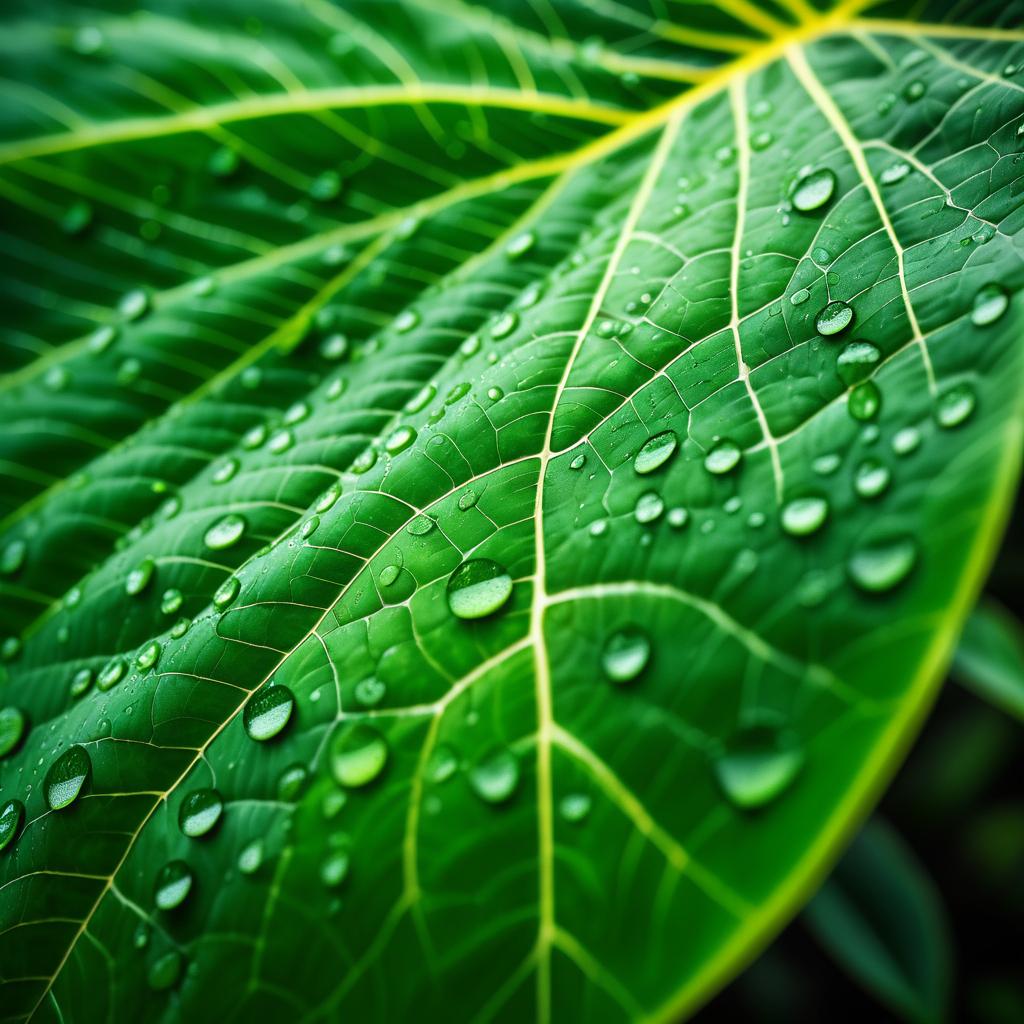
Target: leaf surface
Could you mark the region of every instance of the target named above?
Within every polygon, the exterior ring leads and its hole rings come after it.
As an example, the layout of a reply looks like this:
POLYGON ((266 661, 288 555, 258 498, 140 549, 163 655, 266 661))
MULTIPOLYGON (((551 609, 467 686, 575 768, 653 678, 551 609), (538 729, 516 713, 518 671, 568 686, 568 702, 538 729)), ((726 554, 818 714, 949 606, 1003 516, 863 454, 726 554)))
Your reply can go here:
POLYGON ((0 974, 4 1020, 244 1019, 679 1019, 715 991, 798 909, 888 778, 921 719, 993 552, 1020 465, 1021 415, 1021 4, 920 5, 921 24, 903 21, 897 4, 728 1, 713 5, 622 3, 295 2, 38 5, 15 0, 4 7, 0 180, 5 245, 0 514, 5 663, 0 698, 12 747, 0 761, 1 802, 24 801, 24 824, 0 855, 0 974))
POLYGON ((1019 623, 1009 611, 993 600, 980 602, 968 618, 958 644, 953 665, 954 675, 974 692, 997 707, 1020 719, 1024 719, 1024 639, 1019 623))

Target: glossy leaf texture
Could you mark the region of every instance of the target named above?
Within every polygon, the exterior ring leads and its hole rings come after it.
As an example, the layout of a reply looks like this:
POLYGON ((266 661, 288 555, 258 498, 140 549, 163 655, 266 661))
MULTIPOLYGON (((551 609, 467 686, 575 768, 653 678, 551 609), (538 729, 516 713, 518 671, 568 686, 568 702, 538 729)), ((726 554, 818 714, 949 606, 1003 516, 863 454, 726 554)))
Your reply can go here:
POLYGON ((1020 464, 1024 8, 1019 3, 923 4, 911 24, 902 5, 767 0, 492 3, 381 0, 51 4, 4 5, 0 181, 4 242, 0 473, 4 677, 0 687, 0 1015, 6 1020, 566 1020, 679 1019, 713 993, 800 907, 878 794, 920 722, 997 542, 1020 464))
POLYGON ((900 1019, 925 1024, 932 1024, 948 1019, 952 974, 951 934, 940 897, 931 879, 905 842, 886 823, 873 819, 855 841, 834 872, 805 910, 804 918, 813 933, 838 964, 900 1019))

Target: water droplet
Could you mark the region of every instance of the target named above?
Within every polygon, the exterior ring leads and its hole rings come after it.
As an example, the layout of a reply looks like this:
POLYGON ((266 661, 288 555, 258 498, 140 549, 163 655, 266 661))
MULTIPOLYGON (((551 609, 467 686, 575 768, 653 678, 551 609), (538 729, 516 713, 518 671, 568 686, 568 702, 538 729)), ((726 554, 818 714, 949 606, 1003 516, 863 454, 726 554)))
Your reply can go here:
POLYGON ((879 176, 879 181, 884 185, 889 185, 894 184, 902 180, 908 176, 911 170, 910 165, 905 162, 897 162, 889 166, 882 170, 879 176))
POLYGON ((128 574, 125 581, 125 593, 131 596, 140 594, 149 584, 153 576, 156 565, 155 560, 150 557, 146 557, 132 570, 128 574))
POLYGON ((346 788, 357 788, 365 786, 377 779, 385 767, 389 752, 387 742, 382 734, 375 728, 365 723, 357 723, 339 731, 332 741, 330 749, 330 764, 332 775, 338 784, 346 788))
POLYGON ((376 465, 378 458, 378 453, 376 449, 372 447, 367 447, 353 461, 351 467, 351 472, 360 475, 370 471, 376 465))
POLYGON ((999 320, 1004 314, 1008 308, 1010 299, 1006 290, 997 284, 990 283, 983 286, 975 296, 970 316, 973 324, 977 326, 987 326, 999 320))
POLYGON ((810 297, 810 291, 806 288, 800 288, 790 296, 790 301, 792 305, 797 306, 804 304, 810 297))
POLYGON ((795 209, 802 212, 810 212, 822 208, 832 197, 837 184, 836 174, 830 168, 819 168, 803 175, 795 182, 790 191, 790 199, 795 209))
POLYGON ((808 536, 821 528, 828 517, 829 508, 827 500, 821 496, 809 495, 791 500, 784 505, 781 514, 781 524, 784 531, 792 536, 808 536))
POLYGON ((454 775, 458 768, 458 758, 453 748, 447 744, 439 744, 430 755, 426 769, 427 778, 436 785, 446 781, 454 775))
POLYGON ((0 710, 0 758, 6 757, 18 746, 25 732, 26 718, 20 710, 11 705, 0 710))
POLYGON ((239 461, 232 457, 227 457, 219 462, 215 467, 211 475, 211 479, 214 484, 222 484, 228 482, 235 476, 239 467, 239 461))
POLYGON ((292 802, 298 798, 304 788, 308 778, 308 771, 306 767, 298 762, 284 769, 277 781, 277 798, 283 802, 292 802))
POLYGON ((260 837, 251 841, 240 851, 237 863, 240 872, 245 875, 251 875, 256 873, 262 865, 265 851, 264 842, 260 837))
POLYGON ((24 565, 28 550, 26 541, 20 538, 11 541, 5 546, 0 557, 0 574, 10 576, 16 574, 24 565))
POLYGON ((604 646, 601 659, 602 669, 609 680, 618 684, 631 682, 641 674, 649 662, 651 654, 651 645, 647 634, 637 626, 627 626, 615 632, 609 637, 604 646))
POLYGON ((849 559, 847 567, 851 579, 858 588, 871 593, 881 593, 893 589, 909 575, 917 560, 917 548, 913 538, 901 537, 874 543, 855 552, 849 559))
POLYGON ((634 471, 641 475, 652 473, 666 463, 676 451, 678 444, 678 438, 674 431, 668 430, 651 437, 641 446, 634 459, 634 471))
POLYGON ((261 688, 246 703, 243 713, 243 725, 250 738, 262 742, 271 739, 279 734, 289 722, 295 706, 295 699, 291 690, 285 685, 269 685, 261 688))
POLYGON ((161 605, 161 612, 168 615, 176 613, 182 606, 184 599, 182 592, 176 588, 169 588, 162 594, 161 605))
POLYGON ((417 434, 414 428, 407 426, 401 426, 390 434, 385 443, 385 451, 392 455, 396 455, 407 449, 416 440, 417 434))
POLYGON ((711 474, 722 475, 730 472, 737 467, 742 458, 742 452, 738 445, 730 440, 724 439, 715 444, 708 452, 704 459, 704 466, 711 474))
POLYGON ((569 466, 570 470, 577 471, 581 470, 586 465, 586 454, 582 452, 577 455, 570 461, 569 466))
POLYGON ((940 427, 948 429, 958 426, 967 420, 974 412, 976 405, 976 397, 973 389, 968 384, 960 384, 952 387, 938 397, 935 412, 936 420, 940 427))
POLYGON ((463 619, 476 619, 488 616, 499 610, 507 601, 512 594, 513 582, 506 569, 490 559, 477 558, 465 561, 451 573, 447 586, 447 600, 453 615, 463 619))
POLYGON ((490 331, 490 335, 493 340, 500 340, 511 334, 517 328, 519 321, 518 313, 512 312, 508 312, 501 315, 491 326, 490 331))
POLYGON ((151 964, 147 974, 147 982, 150 988, 155 991, 165 991, 175 986, 181 975, 183 967, 183 958, 179 952, 172 950, 159 957, 151 964))
POLYGON ((244 534, 247 524, 244 517, 234 512, 224 517, 208 529, 204 536, 204 544, 212 550, 222 550, 233 546, 244 534))
POLYGON ((147 670, 155 666, 159 659, 161 652, 161 644, 155 639, 150 641, 142 647, 136 657, 135 661, 136 667, 142 670, 147 670))
POLYGON ((207 834, 217 825, 223 813, 224 805, 222 797, 216 789, 207 788, 193 791, 187 795, 180 805, 178 819, 181 832, 187 837, 197 838, 207 834))
POLYGON ((892 449, 896 455, 904 456, 912 453, 920 446, 921 440, 920 432, 915 427, 906 427, 899 430, 893 437, 891 443, 892 449))
POLYGON ((240 582, 237 577, 229 577, 222 582, 214 594, 212 599, 215 608, 219 610, 226 608, 234 600, 238 593, 240 588, 240 582))
POLYGON ((390 564, 382 568, 378 577, 379 584, 384 587, 389 587, 396 581, 401 571, 401 567, 396 564, 390 564))
POLYGON ((842 350, 837 358, 837 371, 841 379, 848 387, 858 383, 868 377, 879 362, 881 354, 878 348, 870 342, 859 340, 849 342, 842 350))
POLYGON ((437 392, 436 385, 432 383, 428 383, 421 388, 414 396, 407 401, 404 408, 408 413, 417 413, 423 410, 435 397, 437 392))
POLYGON ((288 426, 301 422, 308 418, 310 411, 308 403, 300 400, 290 405, 283 415, 283 423, 288 426))
POLYGON ((347 849, 333 852, 325 859, 320 868, 320 878, 323 885, 329 888, 334 888, 340 886, 348 875, 350 864, 350 856, 347 849))
POLYGON ((0 807, 0 853, 4 850, 15 838, 21 826, 25 811, 24 805, 18 799, 10 799, 0 807))
POLYGON ((338 362, 345 358, 349 350, 349 343, 347 337, 340 333, 332 333, 323 339, 318 346, 318 351, 321 357, 330 362, 338 362))
POLYGON ((430 532, 434 526, 434 521, 425 515, 419 515, 410 522, 407 529, 410 534, 414 536, 423 536, 430 532))
POLYGON ((129 291, 122 297, 118 304, 118 310, 126 320, 135 320, 140 318, 148 311, 150 304, 150 298, 147 291, 141 288, 129 291))
POLYGON ((336 171, 326 170, 321 173, 310 183, 309 190, 310 197, 319 202, 328 202, 336 198, 340 194, 342 186, 342 179, 336 171))
POLYGON ((419 324, 420 320, 420 316, 415 310, 407 309, 400 313, 394 322, 394 329, 399 333, 407 333, 419 324))
POLYGON ((374 677, 369 677, 359 681, 354 688, 354 695, 358 703, 365 707, 373 707, 380 703, 386 694, 386 686, 384 682, 374 677))
POLYGON ((889 486, 891 479, 891 473, 885 465, 876 459, 864 459, 857 468, 854 479, 854 489, 858 496, 867 499, 873 499, 883 494, 889 486))
POLYGON ((474 490, 470 489, 462 493, 459 498, 457 504, 460 511, 466 511, 474 507, 478 503, 479 495, 474 490))
POLYGON ((669 510, 667 517, 667 521, 670 527, 677 530, 685 527, 689 520, 689 513, 687 509, 680 507, 676 507, 669 510))
POLYGON ((828 337, 838 334, 847 328, 852 322, 854 318, 854 310, 845 302, 837 300, 828 303, 817 315, 815 323, 816 329, 820 335, 828 337))
POLYGON ((69 689, 70 696, 74 699, 77 699, 84 695, 90 688, 93 682, 94 675, 92 669, 86 667, 79 670, 72 677, 69 689))
POLYGON ((657 521, 664 512, 664 502, 660 495, 655 492, 651 491, 640 495, 634 508, 634 518, 640 525, 646 525, 657 521))
POLYGON ((125 660, 120 657, 114 657, 106 664, 100 672, 97 678, 97 686, 100 691, 106 691, 110 689, 119 682, 126 672, 127 666, 125 660))
POLYGON ((53 810, 59 810, 67 807, 75 801, 86 784, 91 771, 91 761, 85 748, 77 744, 71 746, 52 763, 45 777, 44 790, 48 806, 53 810))
POLYGON ((534 246, 536 239, 533 231, 525 231, 514 237, 508 244, 505 249, 506 255, 510 258, 515 259, 527 253, 534 246))
POLYGON ((756 725, 741 730, 729 740, 722 752, 715 760, 714 770, 717 781, 728 800, 735 806, 744 810, 752 810, 763 807, 776 799, 790 787, 803 765, 804 757, 802 750, 779 729, 766 725, 756 725))
POLYGON ((470 785, 476 794, 485 802, 494 804, 503 802, 511 797, 517 787, 520 776, 520 768, 518 760, 513 752, 506 747, 496 747, 483 755, 471 768, 469 774, 470 785))
POLYGON ((228 177, 236 171, 241 161, 237 152, 227 147, 220 147, 211 154, 207 165, 210 172, 214 175, 220 177, 228 177))
POLYGON ((903 89, 903 96, 909 102, 915 102, 921 98, 925 93, 926 89, 925 82, 918 80, 913 80, 903 89))
POLYGON ((881 393, 876 384, 870 379, 855 386, 850 392, 848 398, 848 412, 853 419, 860 421, 871 420, 877 416, 881 406, 881 393))
POLYGON ((586 793, 581 792, 567 794, 559 801, 559 811, 562 818, 567 822, 575 824, 581 822, 589 815, 592 805, 592 797, 586 793))
POLYGON ((154 904, 160 910, 171 910, 181 905, 187 898, 193 885, 194 877, 191 869, 183 860, 172 860, 161 869, 156 878, 154 889, 154 904))

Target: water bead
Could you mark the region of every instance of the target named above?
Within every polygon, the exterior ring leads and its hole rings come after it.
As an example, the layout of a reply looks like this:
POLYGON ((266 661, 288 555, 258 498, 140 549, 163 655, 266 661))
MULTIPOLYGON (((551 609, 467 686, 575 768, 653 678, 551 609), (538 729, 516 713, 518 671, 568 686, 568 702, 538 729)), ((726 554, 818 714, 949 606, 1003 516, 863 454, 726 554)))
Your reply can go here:
POLYGON ((601 661, 602 669, 609 680, 617 684, 621 684, 633 681, 643 672, 650 660, 651 646, 648 636, 642 629, 636 626, 627 626, 613 633, 606 642, 602 652, 601 661))
POLYGON ((469 774, 469 781, 472 789, 485 803, 496 804, 509 800, 517 788, 520 776, 520 765, 515 755, 508 747, 496 747, 487 752, 472 765, 469 774))
POLYGON ((222 815, 224 808, 223 799, 217 790, 209 788, 196 790, 188 794, 180 805, 178 819, 181 832, 189 838, 197 838, 207 834, 216 826, 222 815))
POLYGON ((91 773, 91 760, 85 748, 77 744, 70 747, 51 764, 44 781, 44 792, 48 806, 53 810, 62 810, 76 801, 85 786, 91 773))
POLYGON ((821 496, 809 495, 791 500, 784 505, 781 514, 781 524, 784 531, 792 536, 802 537, 813 534, 823 526, 828 516, 829 508, 827 500, 821 496))
POLYGON ((869 593, 883 593, 893 589, 908 576, 916 564, 918 555, 916 543, 911 537, 900 537, 873 543, 854 552, 847 561, 847 569, 852 582, 860 589, 869 593))
POLYGON ((187 898, 193 885, 194 877, 191 869, 183 860, 172 860, 161 869, 157 876, 154 887, 154 903, 157 909, 168 911, 179 907, 187 898))
POLYGON ((329 757, 331 773, 338 784, 346 788, 361 788, 374 781, 383 771, 389 756, 387 741, 377 729, 365 723, 358 723, 338 731, 331 743, 329 757))
POLYGON ((488 559, 479 558, 465 561, 450 575, 447 587, 447 600, 452 613, 459 618, 469 620, 482 618, 491 615, 502 607, 512 594, 513 584, 511 577, 505 568, 488 559))
POLYGON ((268 741, 279 734, 289 722, 295 707, 294 693, 286 686, 278 684, 265 686, 257 691, 247 702, 243 711, 243 725, 250 738, 260 742, 268 741))
POLYGON ((644 475, 652 473, 666 463, 675 452, 678 446, 678 438, 674 431, 668 430, 651 437, 641 446, 634 459, 634 469, 637 474, 644 475))
POLYGON ((837 184, 836 174, 830 168, 821 168, 802 175, 793 185, 790 192, 790 198, 794 208, 801 212, 811 212, 819 209, 829 202, 833 195, 837 184))
POLYGON ((973 413, 976 406, 976 398, 974 390, 968 384, 960 384, 949 389, 941 394, 936 403, 935 415, 938 425, 945 429, 950 429, 964 423, 973 413))
POLYGON ((815 327, 818 333, 825 337, 830 337, 838 334, 850 326, 854 318, 854 312, 851 306, 843 301, 835 300, 827 304, 818 314, 815 321, 815 327))

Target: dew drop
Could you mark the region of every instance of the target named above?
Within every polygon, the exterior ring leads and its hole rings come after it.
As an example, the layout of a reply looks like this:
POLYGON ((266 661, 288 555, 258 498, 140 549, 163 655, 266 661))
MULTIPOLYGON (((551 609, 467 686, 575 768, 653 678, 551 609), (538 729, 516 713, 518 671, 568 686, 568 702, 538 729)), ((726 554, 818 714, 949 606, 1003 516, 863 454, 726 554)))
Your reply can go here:
POLYGON ((723 439, 717 443, 709 450, 704 459, 704 466, 711 473, 715 475, 722 475, 730 472, 737 467, 742 458, 742 450, 731 440, 723 439))
POLYGON ((525 231, 514 237, 507 245, 505 251, 507 256, 512 259, 518 258, 524 255, 533 248, 536 240, 534 233, 531 231, 525 231))
POLYGON ((784 505, 781 514, 781 524, 784 531, 792 536, 807 536, 813 534, 823 526, 828 516, 829 508, 827 500, 821 496, 809 495, 791 500, 784 505))
POLYGON ((223 813, 224 805, 222 797, 216 789, 207 788, 193 791, 187 795, 180 805, 178 819, 181 832, 187 837, 196 838, 206 835, 217 825, 223 813))
POLYGON ((265 850, 263 839, 258 838, 251 841, 240 851, 237 862, 237 866, 242 874, 247 875, 255 874, 263 864, 265 850))
POLYGON ((191 890, 194 878, 191 868, 183 860, 172 860, 161 869, 156 878, 154 889, 154 903, 157 908, 164 911, 175 909, 185 901, 191 890))
POLYGON ((0 758, 6 757, 19 745, 25 733, 26 719, 23 713, 19 709, 12 706, 7 706, 0 710, 0 758))
POLYGON ((321 357, 330 362, 340 362, 349 352, 349 343, 347 337, 340 333, 332 333, 323 339, 318 346, 318 351, 321 357))
POLYGON ((126 320, 135 320, 141 318, 148 310, 150 306, 150 298, 148 292, 141 288, 129 291, 121 298, 118 304, 118 310, 126 320))
POLYGON ((247 524, 243 516, 231 512, 209 528, 204 535, 204 544, 212 550, 222 550, 233 546, 244 534, 247 524))
POLYGON ((10 799, 0 807, 0 852, 10 845, 15 838, 21 826, 24 817, 25 809, 21 801, 16 799, 10 799))
POLYGON ((878 348, 870 342, 859 340, 849 343, 844 347, 837 358, 837 371, 841 379, 848 387, 858 383, 868 377, 879 362, 881 354, 878 348))
POLYGON ((609 680, 617 684, 623 684, 633 681, 643 672, 650 660, 651 652, 651 645, 647 634, 637 626, 627 626, 615 632, 609 637, 604 646, 601 659, 602 669, 609 680))
POLYGON ((11 541, 5 546, 0 557, 0 574, 7 576, 12 576, 19 572, 25 562, 28 550, 26 541, 20 538, 11 541))
POLYGON ((162 594, 161 605, 161 612, 168 615, 176 613, 182 606, 184 599, 182 592, 176 588, 169 588, 162 594))
POLYGON ((289 803, 294 801, 298 798, 305 786, 309 774, 307 768, 298 762, 285 768, 278 779, 276 789, 278 800, 289 803))
POLYGON ((821 168, 803 175, 795 182, 791 189, 790 198, 795 209, 802 212, 811 212, 819 209, 829 202, 835 191, 837 180, 835 173, 830 168, 821 168))
POLYGON ((154 639, 143 646, 137 655, 135 661, 136 667, 142 670, 147 670, 155 666, 159 659, 161 652, 161 647, 160 642, 154 639))
POLYGON ((436 384, 428 383, 421 388, 415 395, 407 401, 404 407, 406 411, 413 414, 422 411, 433 400, 437 392, 436 384))
POLYGON ((401 426, 390 434, 385 443, 385 451, 392 455, 397 455, 412 445, 416 439, 417 435, 416 430, 409 426, 401 426))
POLYGON ((492 325, 490 329, 490 337, 495 340, 500 340, 508 336, 515 330, 518 325, 519 319, 518 314, 512 312, 508 312, 501 315, 492 325))
POLYGON ((433 783, 438 784, 445 782, 454 775, 458 768, 458 758, 453 748, 447 744, 442 743, 437 746, 431 754, 426 767, 427 778, 433 783))
POLYGON ((850 556, 847 567, 852 582, 860 589, 870 593, 882 593, 893 589, 909 575, 917 562, 917 548, 913 538, 901 537, 880 542, 864 547, 850 556))
POLYGON ((461 494, 458 499, 457 505, 460 511, 466 511, 476 506, 479 499, 478 493, 470 489, 461 494))
POLYGON ((798 306, 804 304, 810 297, 810 291, 806 288, 800 288, 790 296, 790 301, 793 306, 798 306))
POLYGON ((79 670, 73 675, 69 689, 70 696, 74 699, 80 698, 89 690, 93 682, 94 676, 92 669, 86 667, 79 670))
POLYGON ((216 609, 221 610, 230 605, 237 595, 240 589, 240 582, 237 577, 232 576, 224 580, 213 595, 213 604, 216 609))
POLYGON ((321 865, 319 874, 322 884, 328 888, 336 888, 344 882, 348 874, 350 865, 350 856, 347 849, 331 852, 321 865))
POLYGON ((458 618, 471 620, 486 617, 498 611, 507 601, 512 594, 513 582, 507 570, 495 562, 488 559, 479 558, 465 561, 451 573, 447 586, 447 600, 452 613, 458 618))
POLYGON ((559 813, 566 822, 577 824, 581 822, 589 815, 592 805, 592 797, 586 793, 580 792, 567 794, 560 799, 559 806, 559 813))
POLYGON ((678 446, 678 438, 674 431, 668 430, 651 437, 641 446, 634 459, 634 469, 637 474, 644 475, 654 472, 667 462, 675 452, 678 446))
POLYGON ((850 391, 848 399, 848 413, 854 419, 860 421, 867 421, 876 417, 880 409, 881 403, 881 393, 878 387, 871 379, 857 385, 850 391))
POLYGON ((676 507, 669 510, 667 517, 667 521, 670 527, 677 530, 685 527, 689 520, 689 513, 687 509, 682 507, 676 507))
POLYGON ((369 677, 359 681, 355 686, 353 691, 357 702, 363 707, 373 707, 379 704, 386 694, 386 686, 384 682, 374 677, 369 677))
POLYGON ((881 496, 888 489, 891 479, 891 473, 885 465, 876 459, 866 459, 858 465, 854 478, 854 488, 857 495, 862 498, 871 499, 881 496))
POLYGON ((278 735, 290 721, 295 705, 295 699, 291 690, 285 685, 267 685, 257 691, 246 704, 243 713, 243 725, 250 738, 262 742, 269 740, 278 735))
POLYGON ((899 430, 893 437, 891 442, 891 446, 894 453, 900 456, 904 456, 912 453, 920 446, 921 440, 920 432, 915 427, 906 427, 899 430))
POLYGON ((410 331, 418 325, 420 321, 420 316, 415 310, 407 309, 400 313, 394 322, 394 329, 399 333, 406 333, 410 331))
POLYGON ((974 412, 976 405, 976 398, 974 390, 968 384, 960 384, 949 389, 939 396, 936 403, 935 418, 940 427, 950 429, 958 426, 966 421, 974 412))
POLYGON ((231 480, 236 474, 239 467, 239 461, 232 457, 227 457, 218 463, 211 474, 211 479, 214 484, 222 484, 231 480))
POLYGON ((854 312, 851 306, 845 302, 837 300, 828 303, 818 314, 815 321, 815 327, 819 334, 826 337, 834 336, 847 329, 854 319, 854 312))
POLYGON ((77 744, 71 746, 51 764, 44 781, 44 792, 49 807, 53 810, 58 810, 68 807, 77 799, 86 784, 91 772, 91 761, 85 748, 77 744))
POLYGON ((127 667, 125 660, 120 657, 114 657, 105 665, 98 675, 96 683, 99 691, 106 691, 110 689, 122 679, 126 671, 127 667))
POLYGON ((146 589, 153 577, 156 566, 155 560, 150 557, 146 557, 133 569, 129 572, 125 580, 125 593, 132 596, 140 594, 146 589))
POLYGON ((396 564, 390 564, 382 568, 379 575, 378 580, 381 586, 388 587, 392 585, 397 579, 401 571, 401 567, 396 564))
POLYGON ((337 783, 346 788, 359 788, 369 784, 379 777, 385 766, 389 755, 388 744, 384 737, 376 728, 364 723, 357 723, 339 731, 331 743, 329 756, 331 772, 337 783))
POLYGON ((147 973, 147 982, 150 988, 155 991, 165 991, 175 987, 181 975, 183 966, 183 959, 181 954, 175 950, 171 950, 158 958, 151 964, 147 973))
POLYGON ((647 525, 658 520, 664 512, 664 502, 660 495, 652 491, 643 494, 638 498, 634 510, 634 518, 638 524, 647 525))
POLYGON ((425 515, 419 515, 410 522, 407 529, 410 534, 414 536, 423 536, 430 532, 434 526, 434 521, 425 515))
POLYGON ((977 326, 987 326, 999 320, 1005 313, 1009 305, 1009 295, 1000 285, 991 283, 983 286, 975 296, 970 316, 972 323, 977 326))
POLYGON ((792 785, 804 762, 803 751, 779 729, 765 725, 755 725, 741 730, 729 740, 714 763, 715 777, 726 798, 735 806, 743 810, 754 810, 765 806, 778 798, 792 785))
POLYGON ((508 747, 494 747, 474 763, 469 772, 469 782, 474 792, 484 801, 491 804, 497 804, 508 800, 516 790, 520 776, 520 765, 515 755, 508 747))

